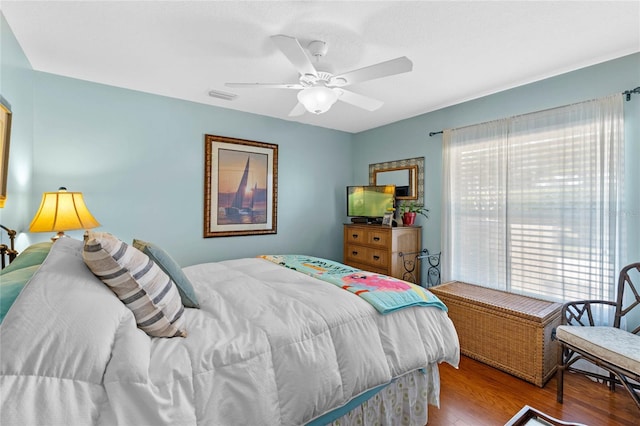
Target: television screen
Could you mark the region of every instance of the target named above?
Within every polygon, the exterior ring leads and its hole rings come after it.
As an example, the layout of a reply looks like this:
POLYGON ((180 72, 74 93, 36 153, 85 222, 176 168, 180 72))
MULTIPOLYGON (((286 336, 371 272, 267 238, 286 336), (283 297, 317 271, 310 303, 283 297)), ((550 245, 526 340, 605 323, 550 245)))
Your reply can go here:
POLYGON ((384 186, 347 186, 347 216, 352 217, 356 217, 379 218, 384 216, 385 212, 394 207, 395 195, 395 185, 386 185, 384 186))

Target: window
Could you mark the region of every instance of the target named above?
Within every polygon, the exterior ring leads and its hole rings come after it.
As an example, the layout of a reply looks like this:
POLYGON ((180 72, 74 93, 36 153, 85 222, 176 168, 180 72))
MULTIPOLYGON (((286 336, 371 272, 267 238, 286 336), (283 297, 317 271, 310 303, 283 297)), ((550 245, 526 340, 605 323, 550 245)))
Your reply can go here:
POLYGON ((464 128, 446 131, 444 135, 444 205, 443 274, 446 279, 458 280, 559 301, 581 299, 614 299, 620 249, 624 249, 621 198, 624 172, 623 113, 621 94, 606 98, 464 128))

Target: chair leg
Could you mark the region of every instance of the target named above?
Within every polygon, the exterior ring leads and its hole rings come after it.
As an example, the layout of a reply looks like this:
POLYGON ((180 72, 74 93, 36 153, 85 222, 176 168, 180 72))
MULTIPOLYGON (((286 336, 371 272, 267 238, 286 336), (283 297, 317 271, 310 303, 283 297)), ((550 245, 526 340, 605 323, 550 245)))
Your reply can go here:
POLYGON ((558 361, 556 370, 557 390, 557 403, 563 403, 563 386, 565 365, 564 358, 564 345, 560 342, 558 342, 558 361))
MULTIPOLYGON (((631 383, 631 380, 639 381, 637 376, 630 379, 622 372, 610 366, 605 366, 595 360, 587 359, 595 364, 609 371, 609 378, 603 375, 595 375, 601 380, 608 381, 607 386, 613 391, 615 391, 616 383, 619 383, 627 390, 637 407, 640 408, 640 392, 637 385, 631 383)), ((558 340, 558 358, 556 370, 557 390, 557 402, 563 404, 563 399, 564 373, 569 367, 572 361, 575 352, 558 340)), ((589 375, 587 372, 582 372, 585 374, 589 375)))
POLYGON ((615 392, 616 386, 616 376, 612 373, 609 374, 610 379, 608 385, 609 385, 609 389, 611 392, 615 392))
POLYGON ((628 392, 638 408, 640 408, 640 393, 638 393, 631 383, 627 377, 623 375, 619 375, 618 377, 622 385, 628 392))

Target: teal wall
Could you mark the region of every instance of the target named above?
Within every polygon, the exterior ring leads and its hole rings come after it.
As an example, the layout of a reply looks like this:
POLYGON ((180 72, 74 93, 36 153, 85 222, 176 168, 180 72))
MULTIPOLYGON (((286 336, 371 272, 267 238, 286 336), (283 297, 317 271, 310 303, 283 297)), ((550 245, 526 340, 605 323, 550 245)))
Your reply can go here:
MULTIPOLYGON (((29 224, 32 207, 30 203, 31 197, 34 107, 33 102, 33 72, 30 64, 16 40, 3 15, 0 12, 0 93, 10 104, 13 115, 13 120, 11 132, 10 160, 8 180, 8 197, 4 208, 0 209, 0 223, 12 229, 25 229, 29 224)), ((18 236, 17 246, 22 247, 28 244, 28 238, 24 233, 18 236)), ((0 242, 7 244, 6 234, 1 232, 0 242)))
MULTIPOLYGON (((430 137, 428 133, 448 128, 454 128, 570 104, 628 90, 640 86, 640 53, 638 53, 516 88, 421 115, 354 135, 352 147, 353 167, 353 180, 359 183, 366 182, 368 178, 368 164, 414 157, 425 157, 425 206, 430 209, 430 219, 419 218, 417 223, 423 226, 423 247, 437 253, 441 250, 442 146, 442 135, 430 137)), ((623 264, 640 260, 640 174, 640 95, 634 95, 630 102, 625 102, 626 174, 625 214, 628 224, 628 257, 621 260, 623 264)))
POLYGON ((34 167, 36 171, 33 182, 34 203, 43 191, 54 191, 60 186, 84 193, 86 203, 105 230, 127 241, 136 238, 149 240, 166 248, 182 265, 268 253, 302 253, 339 260, 342 256, 342 223, 344 219, 344 189, 351 179, 350 134, 251 114, 36 72, 35 76, 34 167), (278 144, 278 233, 273 235, 214 238, 203 239, 204 134, 218 135, 278 144))

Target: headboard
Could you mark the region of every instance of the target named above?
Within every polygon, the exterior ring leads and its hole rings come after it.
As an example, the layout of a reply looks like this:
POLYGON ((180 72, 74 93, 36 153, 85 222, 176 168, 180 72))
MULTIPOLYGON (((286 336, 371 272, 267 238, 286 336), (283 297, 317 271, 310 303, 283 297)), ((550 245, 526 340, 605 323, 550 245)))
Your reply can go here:
POLYGON ((14 260, 18 253, 15 249, 15 243, 16 231, 8 228, 0 224, 0 228, 2 228, 8 235, 10 241, 10 245, 8 246, 5 244, 0 244, 0 261, 1 269, 3 269, 14 260), (8 257, 8 262, 6 261, 8 257))

